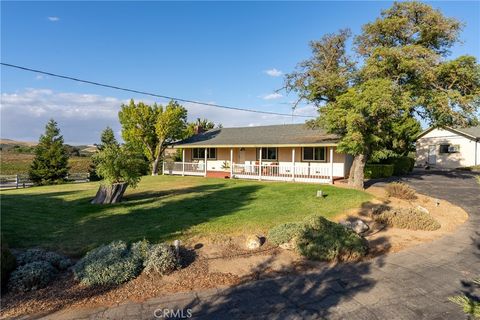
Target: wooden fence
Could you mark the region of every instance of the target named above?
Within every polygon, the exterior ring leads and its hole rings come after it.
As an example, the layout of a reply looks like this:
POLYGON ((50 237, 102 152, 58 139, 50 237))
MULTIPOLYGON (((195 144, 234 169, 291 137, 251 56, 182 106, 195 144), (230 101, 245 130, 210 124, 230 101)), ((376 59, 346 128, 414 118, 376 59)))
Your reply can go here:
MULTIPOLYGON (((29 178, 27 174, 17 174, 15 175, 0 175, 0 188, 22 188, 29 187, 34 185, 32 181, 29 178)), ((77 183, 86 182, 90 181, 89 177, 89 173, 72 173, 67 175, 67 182, 77 183)))

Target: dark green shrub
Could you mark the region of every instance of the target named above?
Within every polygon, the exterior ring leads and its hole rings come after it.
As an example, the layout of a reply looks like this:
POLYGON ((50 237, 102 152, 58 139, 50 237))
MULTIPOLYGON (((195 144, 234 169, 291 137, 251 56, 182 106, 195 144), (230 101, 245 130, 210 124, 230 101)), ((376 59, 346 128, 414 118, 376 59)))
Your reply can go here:
POLYGON ((409 200, 413 200, 417 198, 415 190, 408 186, 407 184, 399 182, 393 182, 388 184, 385 188, 388 196, 391 197, 395 197, 401 199, 409 200))
POLYGON ((120 284, 130 280, 139 275, 142 269, 142 262, 137 256, 133 255, 125 242, 121 241, 115 241, 107 245, 102 246, 92 250, 74 266, 74 270, 75 278, 83 284, 88 286, 95 285, 109 285, 120 284))
POLYGON ((404 157, 394 158, 389 161, 389 162, 394 165, 394 169, 393 173, 395 176, 399 176, 404 175, 409 173, 413 170, 415 162, 416 161, 412 158, 407 156, 402 156, 404 157))
POLYGON ((396 209, 390 209, 373 215, 373 219, 377 222, 393 227, 404 229, 433 231, 439 229, 441 226, 430 214, 422 210, 417 209, 413 208, 400 208, 396 209))
POLYGON ((308 258, 313 260, 334 261, 355 261, 366 255, 368 248, 366 240, 351 230, 339 224, 332 222, 321 216, 308 217, 305 221, 305 225, 298 237, 296 245, 299 253, 308 258))
POLYGON ((269 230, 267 238, 269 242, 275 245, 279 245, 290 242, 294 237, 298 236, 301 231, 303 227, 303 223, 287 223, 281 224, 276 226, 269 230))
POLYGON ((394 169, 394 165, 390 164, 367 164, 365 167, 364 174, 365 172, 365 178, 373 179, 390 177, 393 175, 394 169))
POLYGON ((72 265, 71 260, 59 254, 54 252, 48 251, 39 248, 29 249, 24 252, 20 253, 17 257, 17 265, 23 265, 39 261, 44 261, 49 263, 55 268, 60 271, 65 270, 72 265))
POLYGON ((157 244, 152 246, 144 263, 145 268, 144 270, 147 274, 156 273, 163 275, 170 273, 180 267, 178 259, 174 251, 170 245, 164 244, 157 244))
POLYGON ((139 261, 140 264, 144 264, 144 262, 148 257, 150 253, 152 245, 146 240, 144 238, 144 240, 133 243, 130 248, 131 253, 133 256, 135 260, 139 261))
POLYGON ((5 285, 10 274, 15 268, 16 264, 16 260, 15 257, 11 252, 9 248, 7 243, 2 234, 1 241, 1 288, 5 287, 5 285))
POLYGON ((57 271, 49 262, 45 261, 35 261, 18 267, 17 269, 13 271, 10 277, 8 284, 8 290, 15 292, 23 292, 35 290, 46 287, 54 278, 56 275, 57 271))

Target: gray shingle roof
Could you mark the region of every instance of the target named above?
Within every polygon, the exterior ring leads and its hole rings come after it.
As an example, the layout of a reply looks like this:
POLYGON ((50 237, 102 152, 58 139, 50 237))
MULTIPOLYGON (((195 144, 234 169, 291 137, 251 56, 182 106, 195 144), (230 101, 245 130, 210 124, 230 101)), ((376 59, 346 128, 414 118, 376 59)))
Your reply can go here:
POLYGON ((240 147, 255 146, 281 146, 314 145, 336 145, 340 138, 336 135, 327 133, 321 129, 312 129, 303 124, 291 124, 289 125, 275 125, 251 127, 223 128, 214 129, 191 137, 176 144, 177 147, 191 147, 214 146, 221 147, 236 146, 240 147))
POLYGON ((477 127, 460 128, 456 129, 457 131, 462 132, 469 135, 478 138, 476 139, 480 139, 480 126, 475 126, 477 127))

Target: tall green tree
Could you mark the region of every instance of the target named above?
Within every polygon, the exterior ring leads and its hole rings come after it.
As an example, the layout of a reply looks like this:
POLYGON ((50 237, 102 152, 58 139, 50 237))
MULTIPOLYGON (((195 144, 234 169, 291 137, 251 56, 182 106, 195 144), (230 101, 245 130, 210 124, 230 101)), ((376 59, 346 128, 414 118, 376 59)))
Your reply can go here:
POLYGON ((183 137, 187 124, 187 110, 175 101, 171 101, 165 106, 155 104, 149 105, 140 102, 136 104, 132 99, 128 105, 122 105, 119 115, 119 119, 122 126, 122 136, 125 142, 133 147, 142 151, 150 163, 152 175, 158 175, 158 167, 165 150, 169 144, 183 137))
POLYGON ((102 131, 101 135, 100 142, 101 143, 96 145, 98 150, 102 150, 107 146, 116 145, 118 146, 119 144, 116 138, 113 129, 108 126, 102 131))
POLYGON ((120 202, 128 186, 135 188, 140 180, 145 162, 140 155, 126 146, 122 146, 117 143, 110 143, 104 145, 102 149, 93 156, 93 161, 96 167, 96 174, 104 180, 99 188, 95 197, 92 201, 93 204, 107 204, 120 202))
POLYGON ((46 125, 44 134, 40 136, 39 142, 35 149, 35 158, 34 158, 29 171, 29 177, 36 185, 43 185, 60 183, 65 181, 69 170, 68 163, 69 156, 64 144, 64 141, 56 122, 52 118, 46 125))
POLYGON ((184 133, 184 138, 187 138, 193 136, 196 132, 197 128, 202 128, 202 130, 206 131, 211 130, 215 128, 220 128, 223 126, 220 124, 216 124, 212 121, 209 120, 205 118, 204 119, 198 118, 195 121, 188 123, 184 133))
POLYGON ((362 189, 364 180, 363 171, 366 161, 388 157, 395 153, 401 153, 411 148, 415 134, 420 128, 418 118, 433 126, 468 126, 478 123, 478 111, 480 103, 480 67, 473 56, 463 56, 448 61, 449 50, 458 40, 462 25, 454 19, 446 17, 439 11, 426 4, 418 2, 394 3, 390 9, 383 11, 378 19, 363 26, 362 33, 355 38, 354 48, 360 59, 356 62, 347 53, 347 43, 351 32, 342 29, 339 33, 326 35, 320 40, 311 43, 313 57, 300 64, 297 69, 286 77, 286 89, 297 93, 300 99, 305 99, 317 105, 320 117, 311 125, 321 125, 330 132, 341 135, 339 150, 354 155, 354 160, 349 179, 351 185, 362 189))

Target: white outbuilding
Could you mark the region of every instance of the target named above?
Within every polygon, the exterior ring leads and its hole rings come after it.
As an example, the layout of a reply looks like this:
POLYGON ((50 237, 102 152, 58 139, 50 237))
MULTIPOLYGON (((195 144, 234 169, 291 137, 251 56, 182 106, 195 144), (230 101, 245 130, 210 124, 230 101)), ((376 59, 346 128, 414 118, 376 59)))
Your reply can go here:
POLYGON ((455 168, 475 166, 480 165, 480 126, 475 127, 463 128, 452 128, 448 127, 436 128, 430 128, 421 133, 417 139, 416 144, 416 166, 429 166, 433 168, 446 168, 450 169, 455 168))

